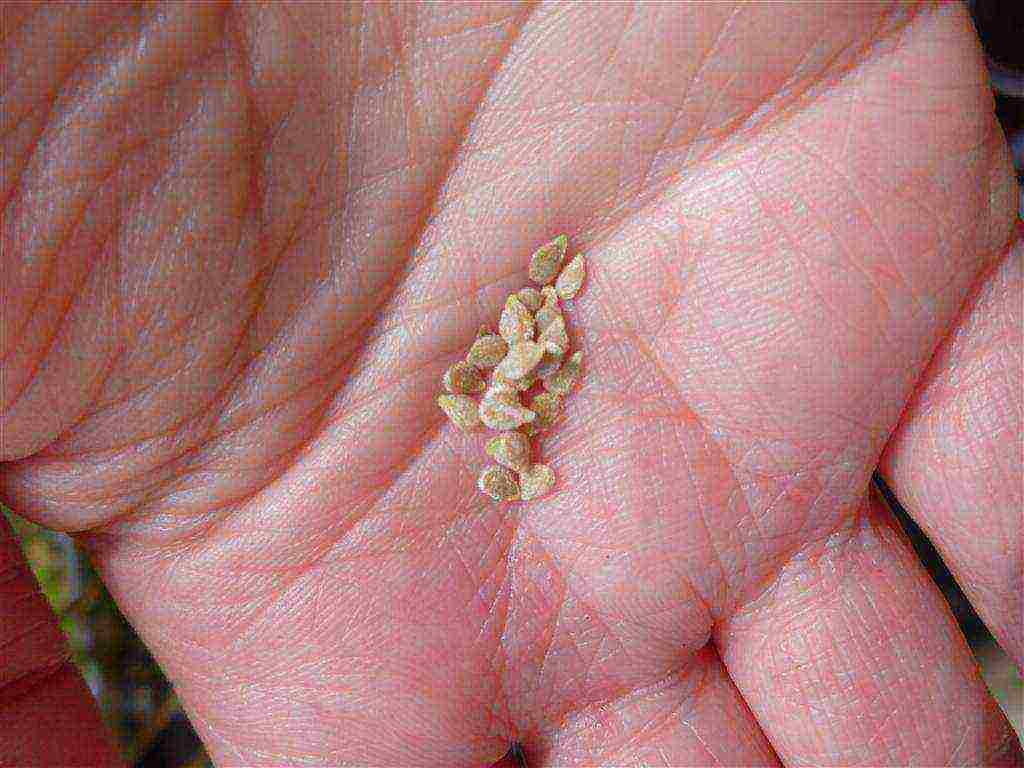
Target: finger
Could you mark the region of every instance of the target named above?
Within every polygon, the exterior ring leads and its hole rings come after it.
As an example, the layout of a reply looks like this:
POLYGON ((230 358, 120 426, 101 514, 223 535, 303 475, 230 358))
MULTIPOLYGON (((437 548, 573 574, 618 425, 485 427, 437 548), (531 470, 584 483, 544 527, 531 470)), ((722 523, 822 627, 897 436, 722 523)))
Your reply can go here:
POLYGON ((1020 666, 1024 669, 1024 627, 1022 623, 1022 558, 1021 511, 1024 507, 1021 434, 1024 427, 1024 344, 1021 312, 1024 301, 1024 240, 1019 240, 1002 263, 986 275, 969 298, 951 334, 937 352, 889 444, 880 465, 884 479, 933 542, 995 637, 1020 666))
POLYGON ((629 765, 774 766, 780 763, 749 709, 729 678, 713 646, 708 645, 694 656, 684 672, 604 705, 579 711, 557 727, 538 734, 524 743, 524 753, 530 767, 578 765, 595 766, 629 765))
POLYGON ((878 499, 872 495, 848 528, 799 552, 764 593, 724 622, 715 633, 730 673, 782 760, 789 765, 1017 765, 1023 760, 1019 743, 1002 713, 985 688, 966 643, 941 596, 878 499))
POLYGON ((6 520, 0 513, 0 764, 24 766, 112 766, 120 764, 90 693, 70 659, 69 652, 53 615, 24 560, 6 520))

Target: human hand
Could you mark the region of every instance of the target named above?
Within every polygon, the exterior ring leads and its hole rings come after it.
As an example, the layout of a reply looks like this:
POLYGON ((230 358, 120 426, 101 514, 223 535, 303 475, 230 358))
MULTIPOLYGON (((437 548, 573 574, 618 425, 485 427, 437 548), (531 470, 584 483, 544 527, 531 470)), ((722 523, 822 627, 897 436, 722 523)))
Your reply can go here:
MULTIPOLYGON (((0 498, 19 513, 78 535, 124 611, 162 664, 210 752, 221 765, 491 765, 517 740, 529 765, 1019 763, 1021 748, 985 688, 947 607, 868 488, 875 465, 934 539, 1001 643, 1021 663, 1020 454, 1021 249, 1009 252, 1015 192, 969 21, 960 5, 719 4, 221 4, 206 1, 142 7, 100 3, 3 6, 3 340, 0 498), (496 506, 474 489, 481 437, 456 434, 432 403, 441 373, 524 277, 529 251, 562 230, 588 255, 589 283, 568 314, 587 367, 562 421, 541 443, 559 479, 550 498, 496 506)), ((9 722, 7 755, 53 754, 97 765, 104 747, 58 725, 41 701, 84 708, 80 684, 48 701, 50 648, 19 632, 6 639, 9 722)))

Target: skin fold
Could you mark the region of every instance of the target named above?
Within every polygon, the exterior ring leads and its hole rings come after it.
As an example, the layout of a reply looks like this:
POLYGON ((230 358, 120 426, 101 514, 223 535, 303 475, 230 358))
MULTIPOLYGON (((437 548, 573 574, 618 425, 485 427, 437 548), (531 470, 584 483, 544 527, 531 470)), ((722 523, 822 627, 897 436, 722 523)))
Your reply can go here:
MULTIPOLYGON (((197 731, 219 765, 491 766, 517 741, 528 765, 1020 765, 1021 747, 987 690, 949 611, 869 485, 876 466, 939 547, 987 624, 1021 664, 1021 251, 1014 233, 1016 191, 972 25, 960 3, 271 3, 4 3, 0 59, 0 265, 0 500, 23 516, 75 535, 172 681, 197 731), (566 311, 572 338, 585 357, 582 380, 540 450, 559 478, 551 496, 520 505, 493 504, 475 490, 485 436, 458 434, 433 404, 441 375, 525 279, 529 252, 562 231, 588 260, 588 282, 566 311)), ((1 764, 117 764, 90 701, 6 531, 0 550, 0 617, 29 617, 0 627, 1 764)))

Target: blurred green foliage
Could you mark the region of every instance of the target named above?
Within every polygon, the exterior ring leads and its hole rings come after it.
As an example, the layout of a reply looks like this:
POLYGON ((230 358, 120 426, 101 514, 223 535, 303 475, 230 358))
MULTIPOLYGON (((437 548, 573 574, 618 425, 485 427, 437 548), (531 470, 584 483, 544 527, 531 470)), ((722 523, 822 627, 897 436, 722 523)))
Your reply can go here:
POLYGON ((118 608, 84 554, 68 536, 45 529, 21 518, 0 505, 21 545, 27 561, 67 638, 75 663, 97 701, 104 721, 121 748, 125 759, 136 766, 203 766, 212 765, 196 738, 167 739, 169 729, 191 729, 183 715, 172 688, 157 664, 118 608), (173 754, 175 742, 188 744, 184 754, 173 754))

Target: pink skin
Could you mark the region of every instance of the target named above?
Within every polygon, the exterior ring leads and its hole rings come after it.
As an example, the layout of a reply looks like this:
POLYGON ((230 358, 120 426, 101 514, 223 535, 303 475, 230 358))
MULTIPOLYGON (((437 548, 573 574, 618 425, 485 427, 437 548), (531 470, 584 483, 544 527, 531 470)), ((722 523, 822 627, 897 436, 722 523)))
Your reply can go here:
MULTIPOLYGON (((1020 430, 1020 250, 1010 250, 1015 192, 971 27, 960 4, 618 4, 198 3, 3 6, 0 338, 0 499, 29 518, 79 535, 123 609, 167 671, 208 748, 221 765, 334 764, 488 766, 519 740, 530 765, 1019 764, 1021 749, 987 692, 950 614, 868 486, 876 464, 937 541, 1007 650, 1021 662, 1020 457, 1004 447, 1020 430), (524 284, 529 250, 562 230, 588 255, 588 281, 567 315, 586 364, 581 384, 541 450, 560 478, 551 497, 522 505, 492 505, 474 489, 485 436, 458 434, 431 403, 442 372, 498 314, 503 294, 524 284)), ((84 688, 64 667, 42 604, 32 607, 41 640, 0 656, 0 714, 11 716, 0 747, 23 762, 53 763, 11 745, 58 746, 93 766, 114 761, 108 747, 62 717, 94 718, 84 688)), ((28 578, 7 545, 13 584, 28 578)), ((0 590, 1 613, 19 597, 0 590)))

